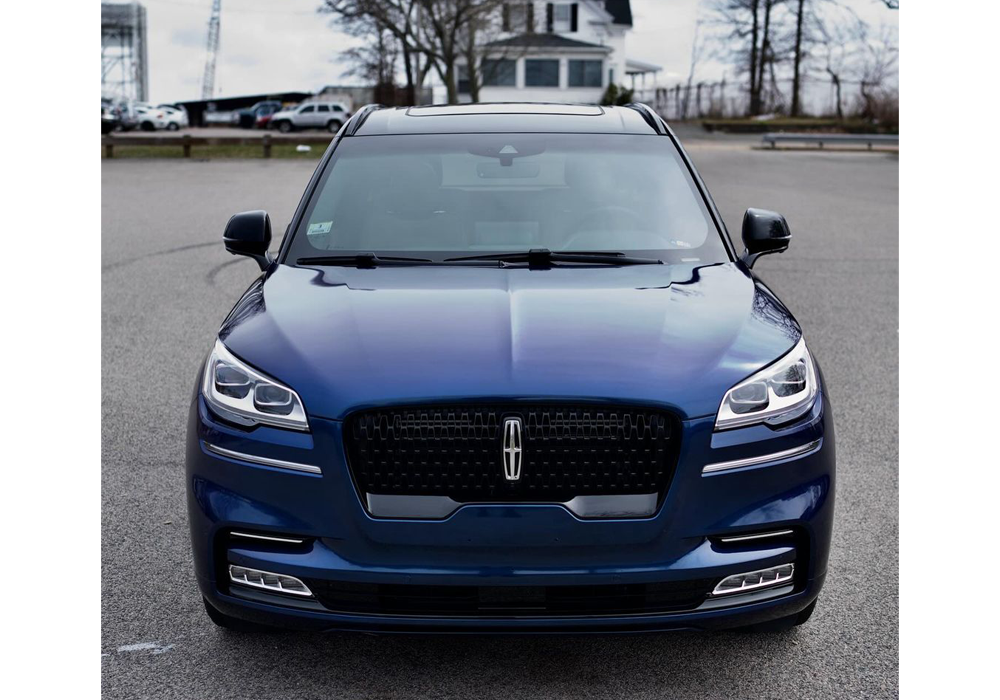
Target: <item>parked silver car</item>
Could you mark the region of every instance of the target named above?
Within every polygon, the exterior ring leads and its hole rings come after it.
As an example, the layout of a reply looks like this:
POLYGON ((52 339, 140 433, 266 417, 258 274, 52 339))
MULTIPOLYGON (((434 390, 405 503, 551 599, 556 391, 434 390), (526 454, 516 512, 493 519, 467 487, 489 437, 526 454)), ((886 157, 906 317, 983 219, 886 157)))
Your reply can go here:
POLYGON ((325 129, 333 133, 337 132, 350 115, 343 104, 335 102, 325 102, 311 101, 292 108, 275 113, 270 119, 269 128, 273 128, 283 133, 288 133, 294 130, 305 129, 325 129))

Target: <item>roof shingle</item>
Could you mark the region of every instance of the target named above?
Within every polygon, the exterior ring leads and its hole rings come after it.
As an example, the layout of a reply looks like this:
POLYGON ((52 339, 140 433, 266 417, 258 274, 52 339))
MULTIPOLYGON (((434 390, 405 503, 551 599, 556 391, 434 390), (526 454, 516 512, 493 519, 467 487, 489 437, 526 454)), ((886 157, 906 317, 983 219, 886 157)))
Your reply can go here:
POLYGON ((630 4, 630 0, 605 0, 605 10, 614 17, 614 24, 620 24, 632 26, 633 22, 630 4))

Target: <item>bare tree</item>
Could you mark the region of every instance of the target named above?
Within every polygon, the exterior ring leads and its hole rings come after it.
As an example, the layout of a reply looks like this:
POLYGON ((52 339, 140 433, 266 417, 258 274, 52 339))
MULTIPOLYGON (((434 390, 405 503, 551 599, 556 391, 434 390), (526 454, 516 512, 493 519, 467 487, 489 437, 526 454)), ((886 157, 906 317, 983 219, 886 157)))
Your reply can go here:
POLYGON ((890 80, 897 72, 899 51, 894 31, 884 25, 877 36, 872 36, 868 26, 862 24, 859 30, 859 39, 863 47, 856 70, 856 76, 859 83, 860 105, 859 116, 870 121, 898 121, 898 95, 889 85, 890 80))
POLYGON ((365 46, 345 57, 361 65, 372 58, 371 52, 381 46, 384 50, 388 50, 388 44, 381 35, 387 34, 399 45, 393 50, 402 56, 406 82, 406 101, 410 104, 416 103, 416 91, 423 83, 427 68, 420 69, 419 48, 414 41, 414 30, 421 0, 323 0, 319 12, 333 14, 338 24, 349 34, 363 37, 373 45, 365 46))
POLYGON ((513 60, 527 52, 527 46, 501 41, 504 35, 522 30, 524 34, 534 34, 534 5, 530 3, 517 3, 524 13, 515 18, 510 10, 514 5, 506 0, 480 0, 481 6, 463 29, 463 56, 469 95, 472 102, 480 102, 480 90, 497 76, 503 60, 513 60), (524 21, 524 26, 514 24, 515 19, 524 21))
POLYGON ((764 108, 763 99, 763 84, 769 65, 775 61, 777 54, 772 44, 771 20, 773 10, 784 0, 713 0, 712 24, 723 28, 726 35, 722 44, 724 55, 719 58, 731 60, 741 71, 749 74, 749 94, 748 115, 753 116, 761 114, 764 108))
POLYGON ((760 0, 750 0, 750 10, 752 14, 751 27, 751 35, 750 58, 749 68, 750 74, 750 115, 756 115, 760 113, 760 90, 757 81, 757 74, 759 57, 758 50, 760 0))
POLYGON ((803 32, 807 0, 797 0, 795 15, 796 26, 793 53, 793 77, 791 111, 791 117, 799 116, 801 112, 801 79, 803 56, 803 32))
POLYGON ((695 26, 695 31, 692 46, 689 71, 686 83, 685 94, 680 119, 687 119, 691 89, 695 73, 700 62, 705 52, 706 44, 701 32, 703 20, 697 19, 695 26))
POLYGON ((816 25, 823 50, 823 70, 829 76, 835 97, 835 112, 838 119, 844 119, 843 100, 843 86, 845 77, 849 68, 850 48, 857 35, 857 25, 853 23, 849 25, 821 21, 816 25))
POLYGON ((417 23, 420 48, 430 59, 447 90, 448 103, 458 103, 458 59, 465 57, 467 62, 470 78, 475 80, 476 98, 482 84, 480 70, 482 57, 489 49, 484 34, 495 30, 498 14, 506 0, 417 0, 421 10, 421 20, 417 23))
POLYGON ((763 102, 761 98, 763 88, 765 72, 765 68, 768 64, 769 60, 773 62, 773 51, 771 45, 771 23, 772 11, 779 0, 762 0, 763 6, 763 15, 760 48, 758 59, 758 75, 756 83, 758 108, 757 113, 763 112, 763 102))
POLYGON ((396 66, 399 55, 399 44, 390 33, 377 27, 365 31, 366 38, 371 39, 364 44, 341 52, 340 56, 350 64, 349 68, 342 75, 359 77, 374 84, 377 92, 380 87, 395 86, 396 66))

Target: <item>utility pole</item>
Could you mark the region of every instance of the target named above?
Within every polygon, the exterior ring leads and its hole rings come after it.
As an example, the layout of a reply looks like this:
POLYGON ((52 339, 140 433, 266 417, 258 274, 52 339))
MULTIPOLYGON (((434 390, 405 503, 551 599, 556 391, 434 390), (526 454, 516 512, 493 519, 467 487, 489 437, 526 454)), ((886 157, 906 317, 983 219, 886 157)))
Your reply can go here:
POLYGON ((221 0, 213 0, 212 13, 209 21, 206 56, 206 60, 202 84, 202 100, 210 100, 214 93, 216 62, 219 46, 220 24, 221 0))

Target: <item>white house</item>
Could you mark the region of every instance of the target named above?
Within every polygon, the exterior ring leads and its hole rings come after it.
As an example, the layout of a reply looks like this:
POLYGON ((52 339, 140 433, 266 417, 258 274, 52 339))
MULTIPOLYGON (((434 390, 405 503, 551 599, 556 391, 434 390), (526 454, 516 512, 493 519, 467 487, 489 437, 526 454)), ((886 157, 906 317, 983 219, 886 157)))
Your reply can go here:
MULTIPOLYGON (((629 0, 580 0, 576 2, 527 2, 512 0, 504 6, 498 35, 485 45, 482 73, 481 101, 545 101, 598 103, 610 83, 633 86, 636 76, 659 71, 659 66, 628 59, 626 51, 627 37, 632 28, 633 19, 629 0)), ((459 88, 461 100, 470 100, 466 66, 459 65, 459 88)))

